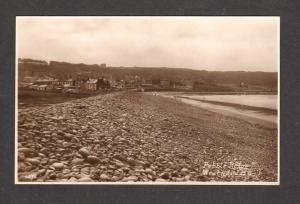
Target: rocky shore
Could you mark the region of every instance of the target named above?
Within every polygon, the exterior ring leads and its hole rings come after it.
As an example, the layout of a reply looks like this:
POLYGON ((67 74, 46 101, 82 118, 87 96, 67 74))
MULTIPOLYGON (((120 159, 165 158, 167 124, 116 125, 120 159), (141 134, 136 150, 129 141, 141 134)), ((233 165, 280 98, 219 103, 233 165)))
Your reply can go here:
MULTIPOLYGON (((271 141, 271 157, 269 157, 270 151, 265 152, 269 160, 249 156, 241 154, 221 139, 228 137, 228 131, 224 125, 224 137, 215 119, 216 127, 212 127, 215 116, 208 112, 202 110, 197 116, 202 119, 197 120, 202 126, 196 125, 170 109, 177 110, 178 106, 173 104, 158 96, 151 96, 140 93, 127 93, 122 92, 96 96, 43 107, 35 107, 19 109, 18 118, 17 176, 19 181, 42 182, 162 182, 205 181, 276 181, 276 141, 271 141), (158 104, 160 100, 165 100, 163 104, 168 104, 168 109, 158 104)), ((251 128, 258 128, 261 135, 276 137, 275 130, 267 130, 244 123, 251 128)), ((225 119, 231 124, 233 119, 225 119)), ((235 119, 236 124, 241 122, 235 119)), ((269 147, 269 144, 263 144, 269 147)))

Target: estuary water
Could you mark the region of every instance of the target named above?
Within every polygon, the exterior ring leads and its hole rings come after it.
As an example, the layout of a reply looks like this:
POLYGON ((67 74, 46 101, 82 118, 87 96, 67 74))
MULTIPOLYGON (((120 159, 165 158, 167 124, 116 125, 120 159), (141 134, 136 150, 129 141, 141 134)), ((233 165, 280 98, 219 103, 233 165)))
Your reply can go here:
POLYGON ((220 113, 225 115, 237 117, 248 121, 253 122, 271 127, 277 127, 277 123, 278 95, 242 95, 231 94, 227 95, 219 94, 210 95, 183 93, 175 93, 169 92, 167 93, 159 93, 159 95, 175 99, 191 105, 206 109, 211 111, 220 113))

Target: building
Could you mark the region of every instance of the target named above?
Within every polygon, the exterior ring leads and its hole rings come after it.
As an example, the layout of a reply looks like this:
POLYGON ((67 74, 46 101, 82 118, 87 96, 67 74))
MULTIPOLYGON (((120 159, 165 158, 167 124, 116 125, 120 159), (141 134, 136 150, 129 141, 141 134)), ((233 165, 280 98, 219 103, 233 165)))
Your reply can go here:
POLYGON ((63 87, 65 89, 76 89, 76 86, 68 84, 64 84, 63 87))
POLYGON ((46 91, 50 92, 53 91, 54 87, 51 83, 50 85, 47 85, 46 90, 46 91))
POLYGON ((35 81, 34 77, 30 76, 25 76, 23 79, 24 82, 30 83, 34 83, 35 81))
POLYGON ((41 91, 46 91, 47 90, 47 86, 49 85, 40 85, 36 87, 36 90, 41 91))
POLYGON ((113 88, 118 89, 124 89, 125 87, 125 81, 123 80, 115 80, 117 81, 113 81, 115 82, 111 84, 113 88))
POLYGON ((50 82, 54 85, 59 86, 69 85, 74 86, 75 82, 73 79, 64 80, 60 80, 56 79, 54 80, 53 80, 50 82))
POLYGON ((129 75, 125 76, 124 83, 125 81, 125 88, 128 89, 137 89, 140 85, 142 83, 142 79, 138 76, 137 75, 133 76, 132 75, 129 75))
POLYGON ((34 81, 34 84, 41 85, 47 85, 52 84, 52 80, 50 79, 38 79, 34 81))
POLYGON ((100 88, 106 90, 111 88, 111 84, 109 80, 105 78, 100 78, 102 79, 98 79, 98 88, 100 88))
POLYGON ((85 84, 88 80, 76 80, 74 83, 75 87, 78 89, 84 88, 85 84))
POLYGON ((85 87, 87 90, 95 91, 98 90, 99 86, 99 82, 98 79, 89 79, 87 82, 86 80, 85 87))
POLYGON ((140 90, 143 91, 149 91, 154 89, 154 87, 152 83, 144 83, 140 85, 140 90))

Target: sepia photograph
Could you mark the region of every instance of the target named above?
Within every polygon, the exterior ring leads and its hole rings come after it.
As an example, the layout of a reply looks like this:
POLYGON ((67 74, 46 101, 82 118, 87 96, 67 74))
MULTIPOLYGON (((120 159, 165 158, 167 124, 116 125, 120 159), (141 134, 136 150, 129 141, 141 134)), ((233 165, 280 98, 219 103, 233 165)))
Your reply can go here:
POLYGON ((280 121, 280 17, 218 16, 39 16, 16 16, 16 48, 15 141, 15 184, 62 184, 79 185, 83 184, 104 185, 275 185, 280 185, 280 137, 279 133, 280 121))

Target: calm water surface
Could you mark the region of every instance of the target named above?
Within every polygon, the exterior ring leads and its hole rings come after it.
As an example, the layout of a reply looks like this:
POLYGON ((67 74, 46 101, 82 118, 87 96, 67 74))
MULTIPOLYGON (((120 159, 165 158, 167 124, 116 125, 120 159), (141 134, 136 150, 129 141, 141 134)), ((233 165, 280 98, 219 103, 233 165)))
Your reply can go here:
POLYGON ((180 95, 178 96, 182 96, 187 97, 193 99, 198 99, 212 101, 223 102, 237 104, 250 106, 255 107, 260 107, 272 109, 277 110, 277 99, 278 99, 277 95, 188 95, 184 94, 180 95))
POLYGON ((169 92, 167 93, 157 93, 160 95, 176 99, 188 104, 202 108, 203 108, 226 115, 229 115, 244 118, 256 119, 267 122, 277 124, 277 114, 273 113, 274 114, 260 110, 248 110, 226 105, 208 103, 211 101, 216 102, 221 102, 242 105, 250 106, 256 108, 266 108, 274 110, 277 110, 278 102, 278 95, 199 95, 195 94, 173 93, 169 92), (183 96, 185 98, 179 98, 183 96), (204 100, 202 101, 196 101, 198 100, 204 100))

